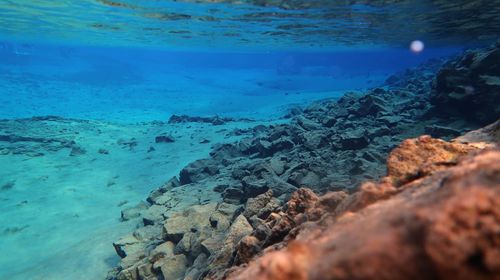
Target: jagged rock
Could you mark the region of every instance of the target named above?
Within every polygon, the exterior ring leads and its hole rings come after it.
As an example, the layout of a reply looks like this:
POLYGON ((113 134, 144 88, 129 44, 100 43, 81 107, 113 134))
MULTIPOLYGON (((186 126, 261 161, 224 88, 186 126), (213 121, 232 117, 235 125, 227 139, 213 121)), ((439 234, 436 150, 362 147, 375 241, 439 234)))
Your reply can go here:
POLYGON ((307 149, 311 150, 315 150, 325 146, 329 143, 328 138, 323 132, 324 131, 317 131, 315 132, 308 132, 303 134, 304 141, 304 145, 307 149))
POLYGON ((298 116, 296 119, 297 123, 304 129, 310 131, 319 130, 321 127, 321 125, 310 120, 302 116, 298 116))
POLYGON ((236 247, 236 254, 234 264, 238 265, 244 263, 248 263, 253 257, 254 256, 258 254, 262 249, 260 246, 259 241, 256 237, 248 235, 248 236, 243 237, 236 247))
POLYGON ((429 136, 422 136, 416 139, 409 139, 404 141, 399 147, 392 151, 388 157, 387 164, 387 172, 393 183, 398 186, 427 175, 457 163, 460 158, 475 149, 475 148, 462 144, 456 143, 449 143, 442 140, 432 138, 429 136))
MULTIPOLYGON (((497 279, 500 265, 498 255, 500 244, 496 238, 500 221, 500 214, 497 206, 500 202, 500 150, 497 148, 462 158, 457 164, 430 175, 423 179, 406 184, 401 190, 376 197, 371 196, 379 188, 387 188, 387 183, 375 184, 342 200, 341 205, 336 202, 331 206, 342 209, 325 213, 318 222, 306 223, 294 230, 289 237, 294 242, 286 242, 277 250, 264 251, 263 255, 244 266, 209 274, 212 279, 219 279, 223 274, 225 279, 381 279, 456 279, 497 279)), ((248 238, 239 248, 243 256, 246 248, 252 248, 256 239, 248 238)))
POLYGON ((279 157, 273 157, 270 161, 269 163, 271 168, 275 173, 277 175, 281 175, 284 173, 285 169, 286 162, 281 158, 279 157))
POLYGON ((240 204, 240 202, 244 199, 245 195, 243 190, 239 188, 234 188, 230 187, 225 189, 222 195, 223 199, 224 202, 234 204, 240 204))
POLYGON ((179 178, 180 185, 183 185, 191 183, 198 182, 210 176, 216 175, 219 171, 219 169, 212 160, 208 159, 202 159, 191 163, 180 171, 179 178))
POLYGON ((360 106, 359 107, 356 111, 357 114, 361 116, 365 116, 370 115, 375 116, 379 114, 380 113, 390 111, 389 107, 386 103, 387 101, 380 97, 376 95, 369 95, 369 94, 364 96, 359 99, 360 106))
POLYGON ((153 225, 162 223, 165 219, 164 212, 165 214, 168 208, 162 205, 151 205, 147 210, 143 212, 143 222, 145 226, 149 225, 153 225))
POLYGON ((156 239, 160 239, 159 237, 161 236, 162 232, 162 227, 160 226, 145 225, 144 227, 141 227, 135 230, 133 234, 134 237, 141 241, 146 241, 156 239))
POLYGON ((367 137, 367 132, 362 128, 358 128, 358 129, 347 132, 340 137, 340 139, 336 139, 333 141, 338 141, 339 149, 348 150, 355 150, 364 148, 369 144, 369 140, 367 137))
POLYGON ((129 255, 133 254, 133 251, 138 247, 136 246, 132 246, 140 242, 137 238, 132 235, 126 235, 128 236, 123 237, 119 240, 113 243, 113 245, 118 255, 122 258, 124 258, 128 255, 129 255))
POLYGON ((500 47, 496 45, 487 50, 470 51, 462 57, 455 60, 439 71, 433 85, 433 92, 431 101, 436 107, 437 114, 446 114, 454 116, 461 116, 478 122, 483 125, 496 121, 500 115, 500 82, 500 67, 498 61, 500 61, 500 47))
POLYGON ((219 231, 223 231, 227 229, 230 225, 234 217, 234 215, 240 211, 241 207, 237 205, 225 203, 219 203, 216 208, 216 211, 211 214, 209 219, 211 227, 219 231))
POLYGON ((143 264, 138 266, 137 269, 137 273, 139 277, 139 279, 144 280, 153 280, 157 279, 156 275, 153 271, 153 265, 149 263, 145 263, 143 264))
POLYGON ((211 227, 209 218, 211 214, 215 211, 217 205, 214 203, 203 205, 195 205, 191 207, 180 213, 176 213, 169 217, 166 221, 163 227, 164 229, 164 239, 172 242, 177 243, 181 240, 185 233, 190 232, 195 232, 200 231, 207 227, 211 227))
POLYGON ((255 197, 260 194, 264 193, 269 190, 268 182, 264 179, 257 179, 253 176, 248 176, 242 179, 243 190, 245 198, 255 197))
POLYGON ((231 225, 227 233, 224 241, 220 247, 215 254, 210 256, 210 262, 212 267, 217 266, 225 266, 231 261, 232 257, 233 249, 243 237, 251 233, 253 229, 246 219, 243 215, 239 215, 231 225))
POLYGON ((147 209, 148 207, 146 203, 142 202, 140 202, 140 203, 133 207, 127 208, 122 210, 121 213, 121 218, 123 221, 127 221, 132 219, 140 217, 147 209))
POLYGON ((187 260, 185 256, 181 254, 182 255, 176 255, 163 258, 162 262, 164 263, 160 266, 160 267, 162 275, 163 275, 164 279, 170 279, 174 280, 179 279, 183 279, 184 276, 188 265, 187 260))
POLYGON ((454 137, 458 136, 462 133, 461 132, 455 129, 447 127, 436 125, 430 125, 432 126, 427 126, 424 128, 424 132, 429 135, 436 138, 447 137, 447 136, 454 137))
POLYGON ((174 254, 175 243, 168 241, 165 242, 157 246, 151 251, 150 255, 153 261, 153 264, 156 260, 169 256, 173 256, 174 254))
POLYGON ((82 147, 80 146, 76 146, 76 145, 72 147, 69 155, 72 156, 78 156, 86 154, 86 150, 82 147))
POLYGON ((175 140, 172 136, 168 135, 160 135, 155 137, 155 143, 171 143, 175 142, 175 140))
POLYGON ((117 280, 139 280, 139 277, 137 273, 137 268, 135 267, 129 267, 131 268, 124 269, 119 272, 117 276, 117 280))
POLYGON ((500 119, 492 124, 480 129, 469 132, 464 135, 457 138, 452 141, 465 144, 479 148, 493 147, 496 143, 500 143, 500 119))
POLYGON ((273 197, 273 193, 272 190, 268 190, 268 191, 255 197, 256 198, 249 198, 247 202, 246 201, 245 209, 243 213, 243 214, 247 219, 254 215, 257 215, 261 210, 265 208, 268 203, 270 202, 273 197))
POLYGON ((227 122, 236 121, 235 119, 231 118, 223 118, 218 116, 208 117, 189 116, 187 115, 173 115, 169 118, 168 123, 170 124, 192 122, 209 123, 215 125, 221 125, 227 122))

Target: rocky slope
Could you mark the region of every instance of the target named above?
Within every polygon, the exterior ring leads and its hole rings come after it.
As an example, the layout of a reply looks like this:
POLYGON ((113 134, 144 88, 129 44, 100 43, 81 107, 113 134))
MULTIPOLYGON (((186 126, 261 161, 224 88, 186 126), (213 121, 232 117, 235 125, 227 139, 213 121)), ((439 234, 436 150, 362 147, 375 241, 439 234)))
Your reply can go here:
POLYGON ((270 215, 263 224, 269 230, 264 239, 259 228, 241 239, 235 251, 232 263, 238 265, 250 262, 247 266, 234 267, 227 270, 210 270, 209 279, 472 279, 500 279, 500 166, 500 120, 479 133, 488 136, 483 139, 467 135, 455 142, 450 143, 427 136, 406 140, 389 155, 387 176, 379 183, 365 183, 357 193, 348 196, 343 192, 332 192, 319 197, 308 189, 299 189, 286 205, 270 215), (281 242, 269 246, 268 240, 275 234, 283 235, 284 228, 288 232, 281 242), (481 143, 463 143, 467 139, 473 139, 481 143), (257 253, 261 255, 252 260, 257 253))
MULTIPOLYGON (((415 262, 415 267, 395 272, 398 277, 433 265, 433 260, 422 258, 423 252, 416 249, 414 233, 435 225, 434 221, 419 223, 406 220, 422 205, 437 211, 442 210, 439 200, 452 201, 470 187, 459 170, 472 170, 472 177, 477 170, 466 165, 477 166, 476 161, 482 162, 495 173, 494 159, 498 159, 498 154, 494 149, 463 161, 470 154, 475 154, 480 145, 452 144, 428 136, 406 141, 389 155, 392 149, 405 139, 424 134, 449 139, 482 125, 498 114, 496 106, 484 106, 480 117, 468 117, 441 109, 452 94, 440 86, 440 75, 434 76, 448 68, 472 72, 471 80, 483 76, 498 77, 495 71, 497 45, 490 49, 475 51, 472 65, 435 61, 389 78, 385 87, 377 88, 363 95, 350 93, 338 100, 327 100, 315 103, 304 109, 294 108, 289 113, 290 122, 286 124, 256 127, 250 130, 234 130, 235 134, 250 133, 254 136, 235 143, 216 146, 208 158, 191 163, 161 188, 152 192, 143 206, 125 211, 141 218, 138 230, 114 243, 118 254, 123 258, 119 268, 110 273, 109 279, 189 279, 233 277, 237 278, 296 279, 321 278, 325 275, 334 275, 341 279, 373 278, 361 270, 357 275, 352 265, 369 259, 373 252, 384 253, 385 245, 399 246, 408 252, 406 258, 387 253, 387 257, 395 261, 392 266, 401 265, 403 261, 421 259, 422 263, 415 262), (455 191, 437 191, 438 174, 447 174, 465 180, 455 191), (264 257, 252 262, 246 270, 230 268, 246 263, 264 252, 264 257), (389 156, 386 177, 379 183, 364 183, 358 192, 358 186, 368 180, 379 180, 386 172, 385 159, 389 156), (391 202, 374 210, 366 205, 386 200, 391 202), (380 224, 395 228, 395 234, 386 236, 380 224), (204 198, 195 205, 190 198, 193 194, 204 198), (339 259, 343 252, 352 252, 352 259, 339 259), (373 251, 362 242, 370 242, 373 228, 373 251), (316 241, 317 247, 307 247, 304 242, 316 241), (332 226, 340 235, 327 234, 332 226), (349 243, 352 238, 358 241, 344 247, 337 244, 349 243), (326 195, 320 197, 304 186, 326 195), (279 252, 268 257, 267 253, 281 248, 279 252), (436 191, 439 198, 430 199, 436 191), (421 183, 422 187, 407 186, 421 183), (395 213, 397 206, 403 209, 395 213), (459 163, 459 168, 450 168, 459 163)), ((498 99, 498 91, 484 90, 475 100, 479 104, 498 99)), ((387 265, 372 260, 381 268, 364 266, 367 273, 386 269, 387 265)), ((486 188, 499 181, 494 176, 482 183, 486 188)), ((475 138, 482 139, 484 133, 475 133, 475 138)), ((498 218, 491 226, 498 230, 498 218)))

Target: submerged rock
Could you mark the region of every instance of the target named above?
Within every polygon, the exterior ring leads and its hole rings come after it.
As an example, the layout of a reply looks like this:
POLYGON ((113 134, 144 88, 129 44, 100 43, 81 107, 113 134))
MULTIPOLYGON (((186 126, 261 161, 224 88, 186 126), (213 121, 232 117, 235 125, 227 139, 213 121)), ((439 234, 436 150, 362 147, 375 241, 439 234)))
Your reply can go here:
POLYGON ((155 137, 155 143, 171 143, 175 142, 175 140, 172 136, 168 135, 160 135, 155 137))
MULTIPOLYGON (((390 185, 395 178, 391 174, 379 184, 365 184, 359 192, 351 195, 331 193, 319 198, 306 189, 296 193, 297 202, 289 201, 287 213, 296 222, 294 227, 278 246, 274 246, 275 250, 262 250, 258 238, 244 237, 235 251, 239 261, 247 265, 209 273, 211 279, 378 279, 432 279, 497 279, 500 265, 499 260, 500 244, 496 237, 500 223, 500 148, 497 141, 496 147, 481 151, 462 149, 466 154, 446 165, 438 172, 432 173, 425 171, 427 166, 435 164, 437 158, 425 155, 415 168, 422 170, 420 179, 401 185, 390 185)), ((415 149, 407 144, 426 141, 426 145, 434 145, 437 150, 450 149, 443 141, 425 140, 419 139, 408 140, 398 148, 401 154, 414 153, 415 149)), ((414 157, 397 158, 394 168, 402 168, 397 174, 404 174, 407 166, 413 166, 414 157)), ((387 159, 393 162, 395 157, 387 159)))
POLYGON ((500 115, 500 77, 500 45, 495 45, 490 48, 485 50, 468 51, 465 55, 449 62, 447 66, 439 71, 433 85, 432 103, 436 106, 437 113, 441 114, 460 115, 484 125, 496 121, 500 115))

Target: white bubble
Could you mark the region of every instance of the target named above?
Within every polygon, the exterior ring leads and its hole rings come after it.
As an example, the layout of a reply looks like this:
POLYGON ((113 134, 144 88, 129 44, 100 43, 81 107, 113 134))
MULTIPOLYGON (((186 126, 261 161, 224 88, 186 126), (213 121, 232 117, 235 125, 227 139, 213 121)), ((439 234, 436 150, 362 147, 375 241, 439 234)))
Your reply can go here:
POLYGON ((415 53, 419 53, 423 51, 425 46, 423 42, 419 40, 415 40, 411 42, 410 46, 410 50, 415 53))

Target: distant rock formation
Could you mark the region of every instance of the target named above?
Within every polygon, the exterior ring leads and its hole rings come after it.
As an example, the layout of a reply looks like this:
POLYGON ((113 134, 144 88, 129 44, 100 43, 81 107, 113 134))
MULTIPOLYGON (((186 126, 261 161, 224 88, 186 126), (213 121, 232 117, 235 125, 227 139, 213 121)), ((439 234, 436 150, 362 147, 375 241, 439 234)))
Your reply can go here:
POLYGON ((490 48, 485 50, 469 51, 459 58, 450 61, 439 71, 433 84, 433 92, 431 96, 431 101, 436 107, 438 113, 459 115, 484 125, 495 121, 500 115, 500 39, 495 45, 490 48))
POLYGON ((233 118, 216 116, 206 117, 195 116, 181 115, 177 115, 173 114, 169 119, 168 122, 169 124, 182 123, 196 122, 201 123, 208 123, 214 125, 220 125, 224 124, 228 122, 245 121, 251 121, 253 120, 242 118, 244 119, 237 119, 233 118))

